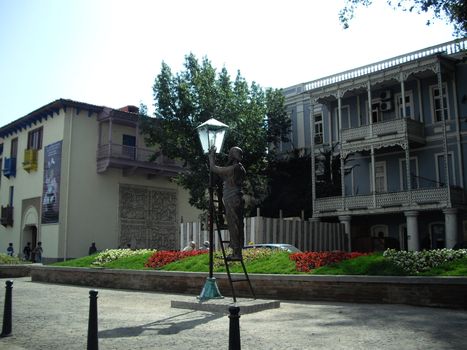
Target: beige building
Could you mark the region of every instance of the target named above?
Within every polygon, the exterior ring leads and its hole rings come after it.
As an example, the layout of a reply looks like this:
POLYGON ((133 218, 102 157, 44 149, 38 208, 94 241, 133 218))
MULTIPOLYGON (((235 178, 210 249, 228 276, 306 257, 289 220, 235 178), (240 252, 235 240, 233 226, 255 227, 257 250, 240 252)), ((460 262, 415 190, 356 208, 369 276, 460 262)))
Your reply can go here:
POLYGON ((199 211, 189 205, 187 192, 172 181, 173 176, 184 170, 178 163, 165 157, 155 148, 149 149, 140 135, 138 109, 131 105, 118 110, 64 99, 60 99, 46 105, 11 123, 0 128, 1 157, 2 173, 0 187, 1 221, 0 232, 0 251, 5 253, 9 242, 13 243, 17 255, 29 241, 34 246, 38 241, 42 241, 44 262, 86 256, 91 242, 95 242, 98 249, 125 247, 129 244, 134 248, 179 249, 179 225, 181 221, 194 221, 198 219, 199 211))

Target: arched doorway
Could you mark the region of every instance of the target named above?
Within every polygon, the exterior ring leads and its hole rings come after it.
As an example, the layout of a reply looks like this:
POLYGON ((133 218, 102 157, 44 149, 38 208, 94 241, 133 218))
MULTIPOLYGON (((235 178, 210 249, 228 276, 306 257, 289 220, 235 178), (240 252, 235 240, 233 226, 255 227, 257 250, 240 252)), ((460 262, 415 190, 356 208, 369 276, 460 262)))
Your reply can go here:
POLYGON ((23 228, 21 238, 21 254, 23 249, 29 241, 31 244, 31 250, 35 247, 38 240, 38 232, 39 218, 37 209, 33 205, 27 208, 23 217, 23 228))

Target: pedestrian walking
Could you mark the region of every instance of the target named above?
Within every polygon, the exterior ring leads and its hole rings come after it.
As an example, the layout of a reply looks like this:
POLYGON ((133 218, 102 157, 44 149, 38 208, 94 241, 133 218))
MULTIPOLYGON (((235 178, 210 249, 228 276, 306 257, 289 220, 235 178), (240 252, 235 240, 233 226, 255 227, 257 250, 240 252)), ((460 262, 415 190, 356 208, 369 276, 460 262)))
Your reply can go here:
POLYGON ((89 246, 88 255, 92 255, 96 253, 97 252, 97 248, 95 242, 92 242, 90 248, 89 246))
POLYGON ((27 244, 23 249, 23 254, 24 260, 29 261, 31 258, 31 250, 32 252, 31 246, 31 242, 27 242, 27 244))
POLYGON ((42 256, 43 252, 42 243, 39 241, 34 249, 34 259, 36 263, 41 263, 42 261, 42 256))
POLYGON ((12 256, 13 256, 14 252, 13 243, 9 243, 9 246, 7 248, 7 255, 12 256))

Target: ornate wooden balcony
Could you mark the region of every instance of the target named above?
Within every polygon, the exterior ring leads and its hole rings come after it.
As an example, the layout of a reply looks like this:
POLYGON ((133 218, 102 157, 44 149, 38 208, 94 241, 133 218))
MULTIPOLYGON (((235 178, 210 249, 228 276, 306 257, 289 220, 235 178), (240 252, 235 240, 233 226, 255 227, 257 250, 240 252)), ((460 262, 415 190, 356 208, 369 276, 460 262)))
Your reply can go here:
POLYGON ((161 152, 148 149, 111 143, 99 146, 97 153, 97 173, 105 172, 109 168, 120 168, 124 170, 126 175, 131 175, 137 171, 149 175, 170 176, 174 176, 185 170, 178 162, 164 156, 161 152))
MULTIPOLYGON (((391 213, 412 210, 427 210, 447 208, 448 194, 448 189, 445 187, 427 188, 413 190, 410 192, 406 191, 370 194, 366 195, 350 196, 343 198, 341 196, 318 198, 315 200, 314 216, 319 217, 342 215, 360 215, 370 213, 374 214, 379 213, 391 213)), ((466 204, 465 193, 463 189, 452 187, 449 189, 452 206, 462 206, 466 204)))
POLYGON ((29 172, 33 171, 37 171, 38 165, 38 150, 36 149, 25 149, 24 154, 23 169, 29 172))
POLYGON ((5 158, 4 160, 3 175, 8 178, 17 176, 16 175, 16 159, 15 157, 11 157, 9 158, 5 158))
POLYGON ((402 118, 366 125, 360 127, 342 130, 342 145, 344 153, 349 153, 370 150, 372 146, 376 148, 396 146, 397 145, 403 147, 408 143, 412 144, 421 145, 425 144, 424 128, 424 124, 409 118, 402 118))

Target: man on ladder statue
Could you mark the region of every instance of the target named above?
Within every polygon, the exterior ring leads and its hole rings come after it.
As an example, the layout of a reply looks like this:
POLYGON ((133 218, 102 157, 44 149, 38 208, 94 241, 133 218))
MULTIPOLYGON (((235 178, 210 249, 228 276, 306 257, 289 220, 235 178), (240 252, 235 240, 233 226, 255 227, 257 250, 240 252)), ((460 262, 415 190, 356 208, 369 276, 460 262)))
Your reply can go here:
POLYGON ((244 202, 243 198, 242 185, 246 175, 246 171, 241 163, 243 151, 238 147, 232 147, 229 152, 229 162, 227 166, 221 167, 215 165, 215 147, 213 147, 209 155, 210 167, 212 172, 219 175, 224 182, 223 195, 223 200, 230 237, 230 246, 234 253, 226 258, 232 261, 242 260, 242 249, 244 245, 244 229, 243 218, 244 202))

